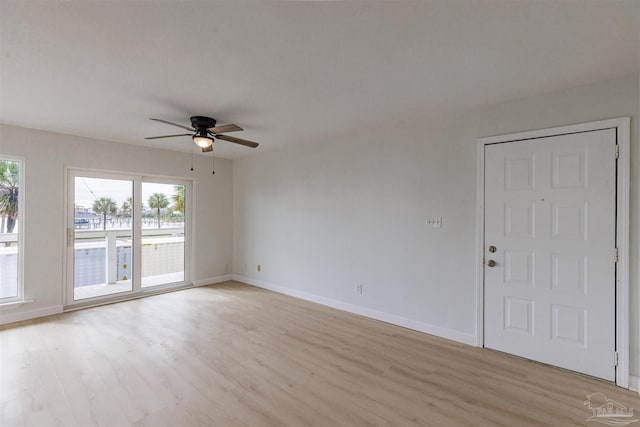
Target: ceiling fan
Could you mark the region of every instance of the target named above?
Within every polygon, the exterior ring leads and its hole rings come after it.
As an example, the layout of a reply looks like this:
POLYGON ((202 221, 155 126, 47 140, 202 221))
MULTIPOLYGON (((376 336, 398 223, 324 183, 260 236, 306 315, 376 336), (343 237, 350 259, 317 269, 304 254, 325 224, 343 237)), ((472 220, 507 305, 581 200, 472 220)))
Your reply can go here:
POLYGON ((194 116, 190 118, 192 127, 190 127, 155 118, 149 119, 156 121, 178 127, 190 131, 189 133, 150 137, 144 138, 148 140, 185 136, 191 136, 194 143, 205 152, 213 151, 213 145, 214 139, 217 139, 243 145, 248 147, 255 148, 259 145, 258 143, 222 134, 224 133, 244 130, 235 124, 229 124, 216 126, 216 120, 212 118, 201 116, 194 116))

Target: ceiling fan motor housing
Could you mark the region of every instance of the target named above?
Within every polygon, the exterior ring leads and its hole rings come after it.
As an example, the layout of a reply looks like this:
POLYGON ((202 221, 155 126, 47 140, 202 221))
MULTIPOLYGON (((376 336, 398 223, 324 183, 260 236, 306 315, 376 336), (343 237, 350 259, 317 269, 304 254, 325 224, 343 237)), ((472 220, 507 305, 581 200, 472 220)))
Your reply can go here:
POLYGON ((197 130, 205 129, 204 130, 215 127, 216 123, 215 119, 203 116, 192 116, 190 119, 193 128, 197 130))

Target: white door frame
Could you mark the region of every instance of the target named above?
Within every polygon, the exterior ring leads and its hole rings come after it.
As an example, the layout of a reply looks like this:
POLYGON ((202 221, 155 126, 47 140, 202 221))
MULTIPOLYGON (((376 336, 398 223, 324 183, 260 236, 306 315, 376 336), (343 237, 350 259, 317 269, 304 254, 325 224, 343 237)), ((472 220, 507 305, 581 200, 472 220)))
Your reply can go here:
POLYGON ((192 261, 194 216, 191 212, 194 205, 194 181, 190 178, 142 174, 64 166, 64 199, 65 213, 64 217, 63 276, 64 289, 62 299, 65 311, 142 297, 193 286, 192 278, 194 270, 194 266, 192 261), (141 260, 141 238, 142 234, 141 223, 141 214, 143 201, 137 195, 141 195, 142 184, 146 182, 184 185, 187 193, 185 211, 185 243, 184 252, 185 267, 183 283, 154 286, 148 289, 141 289, 141 264, 137 265, 133 272, 132 291, 123 293, 85 299, 81 301, 73 301, 73 256, 68 252, 73 240, 72 235, 74 228, 73 212, 74 198, 74 188, 70 181, 71 177, 80 174, 91 177, 110 179, 120 179, 131 180, 133 184, 133 195, 136 206, 133 210, 132 235, 132 249, 134 259, 141 260))
POLYGON ((484 346, 484 213, 485 187, 484 183, 485 169, 485 147, 491 144, 512 142, 606 129, 615 129, 619 153, 617 168, 617 193, 616 244, 619 252, 616 267, 616 350, 618 354, 618 364, 616 368, 616 385, 625 388, 629 388, 629 240, 630 143, 630 117, 621 117, 612 119, 494 136, 479 138, 477 142, 477 187, 476 258, 476 345, 480 347, 484 346))

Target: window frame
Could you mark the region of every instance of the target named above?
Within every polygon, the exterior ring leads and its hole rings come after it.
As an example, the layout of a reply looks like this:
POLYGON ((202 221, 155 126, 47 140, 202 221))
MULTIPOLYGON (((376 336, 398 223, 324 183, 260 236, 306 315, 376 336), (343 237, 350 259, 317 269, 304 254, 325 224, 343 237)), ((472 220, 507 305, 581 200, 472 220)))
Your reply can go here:
POLYGON ((5 306, 25 302, 24 281, 24 243, 25 239, 24 237, 26 228, 25 223, 25 159, 22 157, 3 154, 0 154, 0 160, 3 160, 18 163, 18 222, 19 228, 17 245, 18 251, 17 280, 17 295, 13 297, 0 298, 0 306, 5 306))

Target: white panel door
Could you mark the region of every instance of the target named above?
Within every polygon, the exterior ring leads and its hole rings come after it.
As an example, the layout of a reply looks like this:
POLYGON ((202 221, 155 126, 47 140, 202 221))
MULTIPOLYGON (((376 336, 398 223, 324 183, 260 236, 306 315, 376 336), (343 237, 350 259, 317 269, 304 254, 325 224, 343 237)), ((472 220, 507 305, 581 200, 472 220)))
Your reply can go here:
POLYGON ((615 377, 614 355, 615 345, 615 276, 616 162, 615 155, 616 133, 614 129, 595 131, 485 146, 485 346, 494 349, 612 381, 615 377))

